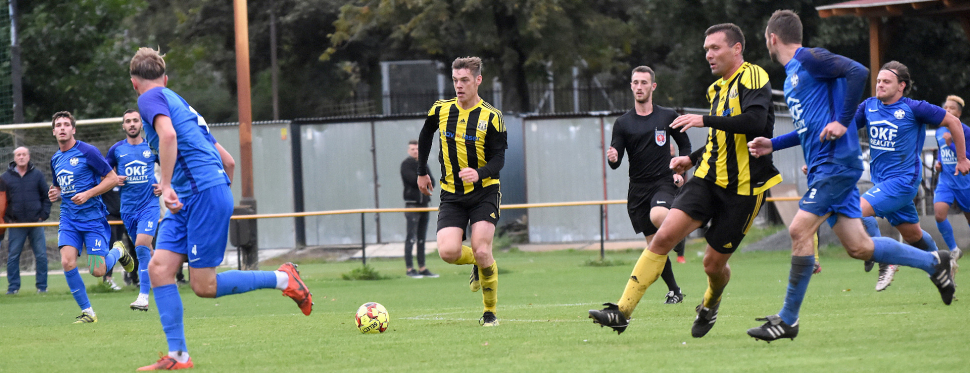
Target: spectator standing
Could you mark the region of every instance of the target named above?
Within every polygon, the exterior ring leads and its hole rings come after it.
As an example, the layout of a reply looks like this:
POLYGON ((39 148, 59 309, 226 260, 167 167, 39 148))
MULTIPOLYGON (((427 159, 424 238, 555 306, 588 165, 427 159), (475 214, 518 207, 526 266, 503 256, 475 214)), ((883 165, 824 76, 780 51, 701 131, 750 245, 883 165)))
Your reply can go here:
MULTIPOLYGON (((6 210, 3 217, 5 223, 20 223, 41 222, 47 220, 50 214, 51 203, 47 196, 48 185, 42 172, 36 169, 30 161, 30 153, 28 148, 20 147, 14 150, 14 161, 10 163, 8 170, 0 176, 0 190, 6 193, 6 210)), ((19 260, 23 246, 29 237, 35 257, 36 267, 36 287, 38 293, 47 293, 47 251, 44 227, 8 228, 9 254, 7 265, 8 295, 18 294, 20 286, 19 260)))
MULTIPOLYGON (((407 223, 406 240, 404 246, 404 255, 406 267, 406 275, 413 278, 420 278, 424 277, 435 278, 440 276, 429 271, 425 265, 425 239, 429 218, 429 212, 405 212, 407 223), (413 266, 412 249, 416 245, 416 253, 419 270, 415 270, 413 266)), ((408 147, 408 156, 401 164, 401 174, 404 187, 403 195, 407 208, 421 208, 428 207, 431 197, 421 193, 418 187, 417 180, 418 158, 418 140, 410 140, 408 147)), ((423 167, 428 168, 426 163, 423 167)))

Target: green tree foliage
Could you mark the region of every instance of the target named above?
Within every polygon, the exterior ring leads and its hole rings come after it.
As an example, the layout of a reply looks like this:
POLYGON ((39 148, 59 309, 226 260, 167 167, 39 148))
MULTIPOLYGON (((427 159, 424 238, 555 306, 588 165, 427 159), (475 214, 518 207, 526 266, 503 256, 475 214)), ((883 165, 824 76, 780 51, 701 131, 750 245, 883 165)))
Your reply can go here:
POLYGON ((535 0, 529 1, 504 0, 490 1, 406 0, 402 1, 358 0, 343 6, 330 39, 333 44, 320 58, 325 60, 350 57, 347 52, 366 45, 371 51, 364 56, 370 60, 433 58, 449 65, 457 56, 478 55, 486 62, 486 74, 496 74, 502 83, 504 101, 502 105, 507 111, 520 111, 529 106, 528 81, 535 79, 544 79, 548 72, 548 63, 552 63, 553 70, 567 71, 584 60, 593 70, 610 70, 631 51, 632 32, 626 11, 634 1, 535 0))
POLYGON ((135 44, 125 31, 134 25, 128 16, 138 13, 144 5, 142 1, 119 0, 78 0, 69 1, 20 2, 21 20, 20 42, 22 49, 25 121, 47 121, 55 111, 71 110, 76 117, 87 118, 118 116, 136 100, 127 75, 127 63, 135 44))
MULTIPOLYGON (((770 13, 783 8, 798 10, 805 25, 805 46, 824 47, 868 65, 868 20, 849 16, 820 19, 814 7, 838 0, 591 0, 264 0, 248 2, 254 120, 271 119, 269 11, 275 9, 277 16, 281 118, 333 115, 332 107, 344 101, 366 99, 380 102, 380 61, 432 59, 448 64, 457 56, 478 55, 486 60, 486 90, 496 76, 503 86, 503 109, 516 112, 529 107, 529 83, 544 82, 552 72, 559 86, 570 84, 572 66, 583 67, 583 78, 597 76, 615 89, 627 89, 630 68, 645 64, 655 68, 659 85, 656 100, 661 105, 703 107, 706 88, 713 80, 703 53, 704 30, 715 23, 736 22, 747 38, 746 59, 765 68, 776 83, 784 77, 783 67, 769 60, 762 33, 770 13)), ((19 3, 26 121, 46 121, 55 110, 70 110, 81 118, 116 116, 136 101, 127 74, 129 58, 139 46, 159 47, 166 54, 171 86, 193 104, 211 122, 236 120, 236 81, 232 2, 223 0, 41 0, 19 3)), ((970 57, 967 38, 955 21, 935 18, 883 18, 889 40, 886 60, 896 59, 910 66, 915 82, 913 97, 939 104, 948 93, 970 96, 970 73, 961 68, 970 57)))

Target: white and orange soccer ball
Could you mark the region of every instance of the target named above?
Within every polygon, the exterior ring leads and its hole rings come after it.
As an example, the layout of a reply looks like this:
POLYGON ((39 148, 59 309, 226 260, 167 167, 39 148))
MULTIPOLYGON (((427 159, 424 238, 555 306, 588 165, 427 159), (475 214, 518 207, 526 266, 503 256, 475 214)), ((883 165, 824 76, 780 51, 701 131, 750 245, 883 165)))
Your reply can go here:
POLYGON ((389 323, 389 315, 385 307, 378 303, 374 302, 369 302, 360 306, 357 311, 355 317, 356 324, 361 333, 368 334, 378 334, 386 331, 389 323))

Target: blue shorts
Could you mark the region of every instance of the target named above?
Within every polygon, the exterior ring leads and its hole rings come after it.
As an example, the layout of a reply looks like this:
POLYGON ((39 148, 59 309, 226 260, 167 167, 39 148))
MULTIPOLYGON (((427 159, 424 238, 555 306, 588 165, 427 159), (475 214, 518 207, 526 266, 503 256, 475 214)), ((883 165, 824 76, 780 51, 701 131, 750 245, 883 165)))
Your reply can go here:
POLYGON ((128 235, 133 242, 136 241, 138 234, 145 234, 151 236, 155 236, 159 224, 160 210, 158 206, 152 206, 133 213, 122 213, 121 216, 126 228, 128 235))
POLYGON ((830 212, 833 214, 827 220, 830 226, 834 226, 840 214, 850 218, 861 218, 862 214, 859 202, 859 192, 856 184, 862 172, 861 170, 834 164, 824 164, 815 168, 811 176, 811 181, 806 193, 799 202, 800 209, 822 217, 830 212))
POLYGON ((941 180, 937 185, 934 195, 934 203, 941 202, 951 205, 955 203, 963 212, 970 212, 970 190, 956 189, 957 190, 952 189, 941 180))
POLYGON ((190 268, 205 268, 216 267, 223 262, 227 243, 230 218, 233 212, 233 198, 229 185, 219 185, 204 190, 181 200, 183 206, 179 212, 175 214, 168 212, 162 221, 158 234, 156 249, 166 250, 187 256, 190 268))
POLYGON ((886 218, 893 227, 905 223, 919 224, 919 218, 913 200, 916 196, 918 192, 917 187, 898 178, 894 178, 877 183, 862 196, 872 207, 876 216, 886 218))
POLYGON ((110 228, 106 218, 102 218, 85 221, 77 221, 61 220, 59 225, 58 234, 58 247, 59 249, 65 246, 71 246, 77 249, 80 256, 82 246, 85 248, 88 255, 106 256, 110 247, 109 239, 110 235, 110 228))

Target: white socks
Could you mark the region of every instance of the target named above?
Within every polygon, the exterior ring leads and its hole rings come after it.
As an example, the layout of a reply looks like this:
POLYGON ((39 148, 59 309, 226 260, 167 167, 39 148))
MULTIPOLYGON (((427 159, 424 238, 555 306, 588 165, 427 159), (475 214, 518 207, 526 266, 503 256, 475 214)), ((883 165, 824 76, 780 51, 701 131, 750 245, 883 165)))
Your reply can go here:
POLYGON ((287 288, 289 281, 289 277, 287 273, 280 271, 274 271, 277 280, 276 289, 280 290, 284 290, 287 288))

